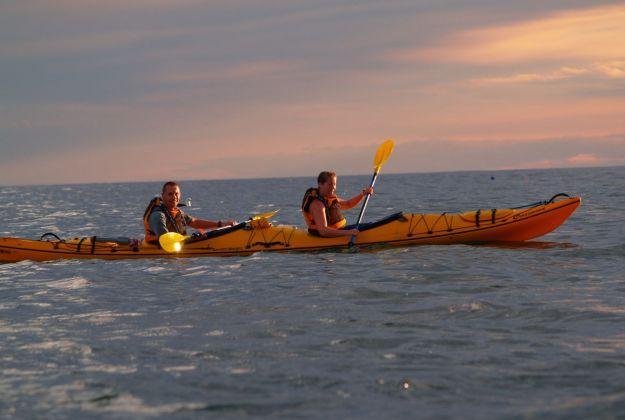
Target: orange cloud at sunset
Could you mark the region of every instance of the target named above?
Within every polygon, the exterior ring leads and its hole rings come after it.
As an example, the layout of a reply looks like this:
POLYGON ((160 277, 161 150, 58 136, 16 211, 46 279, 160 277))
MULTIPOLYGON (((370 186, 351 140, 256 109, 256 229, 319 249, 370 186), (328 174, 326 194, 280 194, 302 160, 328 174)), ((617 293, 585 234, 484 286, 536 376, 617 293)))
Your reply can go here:
POLYGON ((403 64, 406 68, 428 66, 451 76, 425 88, 423 93, 428 94, 427 106, 417 114, 430 117, 416 128, 425 136, 439 135, 449 139, 488 139, 504 141, 573 135, 590 136, 625 132, 625 96, 618 93, 625 90, 625 3, 572 10, 553 11, 530 18, 511 20, 504 24, 489 24, 456 31, 436 42, 415 48, 396 50, 386 56, 391 64, 403 64), (437 112, 428 112, 439 105, 443 104, 437 112))
POLYGON ((597 63, 593 66, 595 70, 608 77, 613 78, 625 78, 625 61, 614 61, 610 62, 597 63))
POLYGON ((422 49, 398 51, 390 57, 399 60, 452 61, 472 64, 523 63, 528 61, 595 60, 619 60, 625 58, 625 5, 617 5, 562 12, 546 17, 505 26, 496 26, 471 30, 454 35, 440 45, 422 49))

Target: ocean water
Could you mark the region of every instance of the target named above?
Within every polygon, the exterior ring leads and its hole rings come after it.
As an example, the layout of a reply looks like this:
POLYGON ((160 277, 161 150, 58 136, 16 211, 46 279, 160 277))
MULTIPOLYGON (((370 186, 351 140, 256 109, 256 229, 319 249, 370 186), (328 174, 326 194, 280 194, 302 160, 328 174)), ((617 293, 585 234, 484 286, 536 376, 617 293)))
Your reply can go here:
MULTIPOLYGON (((99 261, 24 262, 0 265, 0 418, 244 418, 248 417, 333 418, 624 418, 625 406, 625 167, 605 168, 425 174, 381 174, 364 219, 371 221, 396 211, 435 212, 512 207, 546 199, 561 191, 583 196, 582 205, 560 229, 524 246, 418 246, 360 253, 258 254, 248 257, 99 261)), ((48 231, 64 237, 95 235, 140 237, 142 209, 159 189, 159 183, 0 187, 0 236, 38 237, 48 231)), ((199 217, 244 219, 252 214, 281 208, 275 222, 302 225, 299 204, 303 192, 315 179, 311 178, 181 182, 183 198, 193 197, 189 213, 199 217)), ((339 177, 338 193, 349 198, 370 181, 368 176, 339 177)), ((355 209, 348 214, 353 221, 359 212, 355 209)))

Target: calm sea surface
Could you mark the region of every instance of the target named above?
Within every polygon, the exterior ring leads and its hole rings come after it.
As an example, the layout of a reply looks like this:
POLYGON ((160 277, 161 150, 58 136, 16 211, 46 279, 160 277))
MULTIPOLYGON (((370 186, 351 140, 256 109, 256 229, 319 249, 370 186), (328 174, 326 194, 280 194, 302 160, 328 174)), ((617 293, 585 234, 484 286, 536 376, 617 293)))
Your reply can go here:
MULTIPOLYGON (((255 417, 322 418, 491 418, 495 417, 624 418, 625 410, 625 167, 610 168, 394 175, 382 174, 364 219, 371 221, 396 211, 435 212, 512 207, 546 199, 561 191, 583 196, 582 206, 560 229, 526 246, 420 246, 365 253, 257 254, 250 257, 101 261, 24 262, 0 265, 0 417, 30 418, 255 417)), ((0 236, 38 237, 48 231, 66 237, 94 235, 140 237, 143 208, 161 186, 155 183, 24 187, 0 187, 0 236)), ((189 213, 198 217, 243 219, 252 214, 280 208, 276 223, 302 225, 299 204, 304 190, 314 182, 312 178, 182 182, 183 198, 193 197, 189 213)), ((339 194, 353 196, 369 181, 369 177, 339 177, 339 194)), ((351 222, 357 217, 357 209, 349 213, 351 222)))

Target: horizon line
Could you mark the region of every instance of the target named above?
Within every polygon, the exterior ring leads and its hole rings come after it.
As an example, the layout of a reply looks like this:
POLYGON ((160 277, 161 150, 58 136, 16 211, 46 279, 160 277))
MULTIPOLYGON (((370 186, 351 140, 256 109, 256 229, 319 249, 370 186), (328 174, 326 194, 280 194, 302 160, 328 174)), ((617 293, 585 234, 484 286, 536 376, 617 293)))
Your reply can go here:
MULTIPOLYGON (((465 169, 438 171, 429 171, 421 172, 417 171, 411 172, 386 172, 383 174, 390 175, 434 174, 457 173, 496 172, 512 172, 537 171, 549 171, 567 169, 599 169, 618 168, 625 167, 625 163, 620 165, 598 165, 576 166, 563 166, 546 168, 534 167, 506 169, 465 169)), ((54 183, 46 184, 13 184, 6 185, 0 184, 0 188, 31 187, 69 186, 88 185, 125 184, 142 184, 168 182, 163 179, 159 180, 129 181, 105 182, 106 181, 88 182, 54 183)), ((229 178, 198 178, 178 179, 173 181, 178 183, 202 181, 231 181, 254 180, 268 180, 298 178, 316 178, 316 175, 312 174, 310 176, 302 175, 267 177, 251 177, 229 178)), ((337 174, 337 176, 344 177, 368 176, 372 173, 348 173, 344 174, 337 174)))

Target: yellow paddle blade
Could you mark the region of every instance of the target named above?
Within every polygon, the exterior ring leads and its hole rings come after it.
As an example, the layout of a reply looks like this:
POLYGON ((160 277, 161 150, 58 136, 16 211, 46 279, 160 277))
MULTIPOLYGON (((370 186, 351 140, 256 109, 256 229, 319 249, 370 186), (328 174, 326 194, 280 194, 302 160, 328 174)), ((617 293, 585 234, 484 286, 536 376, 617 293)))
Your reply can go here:
POLYGON ((159 237, 159 242, 161 246, 165 251, 170 253, 179 252, 182 248, 182 244, 188 237, 175 232, 169 232, 164 234, 159 237))
POLYGON ((394 148, 394 144, 393 140, 389 139, 382 144, 378 149, 374 158, 374 166, 375 172, 379 172, 382 166, 387 160, 390 156, 394 148))
POLYGON ((280 211, 280 209, 279 209, 266 213, 255 215, 250 218, 250 220, 270 219, 272 217, 280 211))

